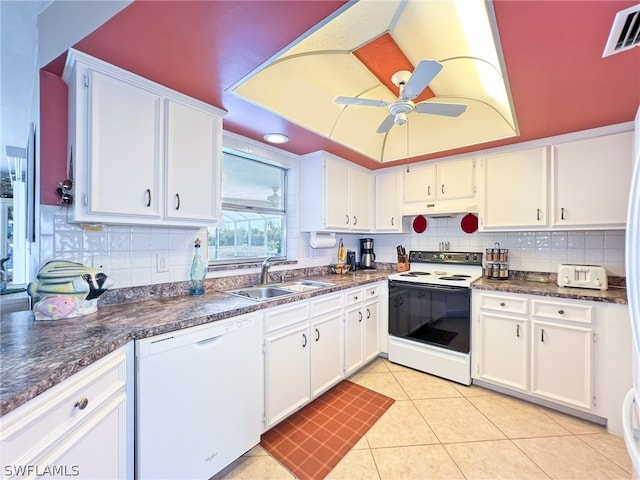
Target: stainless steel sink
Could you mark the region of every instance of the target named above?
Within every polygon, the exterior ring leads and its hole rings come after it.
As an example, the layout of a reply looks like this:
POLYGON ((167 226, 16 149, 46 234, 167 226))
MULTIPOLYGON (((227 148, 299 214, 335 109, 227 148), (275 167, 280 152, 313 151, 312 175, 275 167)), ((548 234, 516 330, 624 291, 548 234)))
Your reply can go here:
POLYGON ((335 285, 329 282, 321 282, 309 280, 296 280, 278 284, 268 285, 260 285, 237 289, 226 291, 225 293, 241 297, 258 301, 263 301, 279 297, 326 287, 335 285))
POLYGON ((228 291, 226 293, 237 296, 260 301, 291 294, 295 293, 295 291, 273 286, 256 286, 228 291))

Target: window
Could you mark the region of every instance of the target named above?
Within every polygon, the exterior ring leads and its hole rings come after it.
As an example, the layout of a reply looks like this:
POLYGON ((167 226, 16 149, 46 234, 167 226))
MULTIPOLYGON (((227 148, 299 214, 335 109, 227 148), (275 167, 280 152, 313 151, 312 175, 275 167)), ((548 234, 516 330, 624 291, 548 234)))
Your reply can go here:
POLYGON ((222 221, 219 227, 209 229, 208 240, 209 261, 217 263, 232 263, 256 261, 268 257, 284 258, 286 249, 285 233, 286 219, 286 210, 285 193, 286 169, 265 162, 224 151, 222 163, 222 221))

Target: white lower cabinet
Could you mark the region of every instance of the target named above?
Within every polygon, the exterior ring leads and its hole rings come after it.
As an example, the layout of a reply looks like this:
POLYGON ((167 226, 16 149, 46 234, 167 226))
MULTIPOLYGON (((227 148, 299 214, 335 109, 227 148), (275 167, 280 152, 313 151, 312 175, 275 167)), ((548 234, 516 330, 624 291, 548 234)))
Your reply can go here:
POLYGON ((309 303, 304 301, 266 310, 265 315, 265 329, 266 333, 264 341, 265 365, 265 429, 269 428, 288 416, 310 400, 310 350, 309 303))
POLYGON ((348 376, 368 361, 376 357, 380 353, 379 342, 379 321, 378 314, 380 285, 367 286, 348 290, 345 294, 345 375, 348 376))
MULTIPOLYGON (((596 307, 588 302, 506 293, 479 293, 473 292, 473 378, 568 407, 599 415, 604 413, 598 401, 599 396, 604 403, 605 394, 597 385, 595 363, 605 364, 606 354, 597 342, 599 330, 605 337, 604 322, 595 315, 596 307)), ((600 308, 607 309, 603 303, 600 308)))
POLYGON ((310 369, 311 395, 313 399, 340 381, 343 377, 343 367, 344 337, 342 300, 344 295, 340 294, 327 295, 311 301, 311 334, 310 369))
POLYGON ((81 479, 133 479, 133 430, 132 358, 133 342, 108 355, 30 401, 2 417, 1 450, 4 478, 75 477, 81 479))

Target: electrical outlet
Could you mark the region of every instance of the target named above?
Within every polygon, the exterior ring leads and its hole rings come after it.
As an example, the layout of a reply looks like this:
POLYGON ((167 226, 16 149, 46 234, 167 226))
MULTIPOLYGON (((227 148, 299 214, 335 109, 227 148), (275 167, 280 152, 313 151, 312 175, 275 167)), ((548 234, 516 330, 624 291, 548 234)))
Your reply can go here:
POLYGON ((157 272, 167 272, 169 271, 168 262, 168 258, 167 254, 162 253, 158 253, 156 258, 157 262, 157 272))

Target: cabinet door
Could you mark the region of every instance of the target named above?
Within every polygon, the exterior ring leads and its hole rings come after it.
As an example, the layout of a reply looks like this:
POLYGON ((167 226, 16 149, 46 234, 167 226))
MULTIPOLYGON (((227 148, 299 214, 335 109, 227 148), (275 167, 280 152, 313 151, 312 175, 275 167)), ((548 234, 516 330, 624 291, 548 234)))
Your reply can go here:
POLYGON ((532 393, 551 400, 588 409, 592 408, 593 388, 593 357, 592 353, 593 335, 593 330, 588 328, 533 321, 532 326, 532 352, 531 389, 532 393))
POLYGON ((351 228, 352 221, 349 209, 350 207, 350 185, 349 168, 345 163, 331 160, 325 160, 324 166, 325 170, 324 201, 325 202, 324 221, 325 228, 334 228, 342 230, 347 230, 351 228))
POLYGON ((401 219, 399 209, 399 186, 398 182, 399 176, 396 171, 391 173, 377 175, 375 179, 375 229, 379 231, 401 231, 401 219))
POLYGON ((363 338, 364 326, 364 315, 361 303, 347 308, 346 313, 345 344, 345 374, 347 376, 361 366, 364 362, 363 338))
POLYGON ((266 416, 266 428, 273 425, 289 415, 310 399, 309 364, 310 334, 307 322, 303 324, 284 331, 280 333, 269 334, 265 338, 266 416))
POLYGON ((404 173, 404 202, 406 203, 427 201, 436 199, 436 165, 421 165, 419 166, 410 166, 404 173))
POLYGON ((439 163, 436 166, 437 190, 436 195, 439 200, 447 200, 461 198, 473 197, 475 192, 474 189, 475 184, 473 159, 464 159, 448 162, 439 163))
POLYGON ((343 362, 344 340, 342 332, 343 324, 341 310, 327 316, 313 321, 311 327, 311 396, 315 397, 343 378, 343 362))
POLYGON ((555 154, 553 162, 554 185, 553 226, 558 228, 577 227, 604 227, 625 228, 627 208, 633 164, 633 137, 632 132, 618 134, 572 142, 555 146, 555 154))
POLYGON ((486 313, 479 314, 480 333, 478 377, 482 379, 522 391, 526 391, 528 387, 527 383, 528 343, 526 318, 511 317, 486 313))
POLYGON ((202 225, 215 223, 219 218, 219 209, 220 159, 217 153, 220 149, 221 120, 217 116, 191 106, 166 100, 166 218, 181 219, 197 221, 202 225))
POLYGON ((89 132, 88 147, 89 165, 87 174, 90 187, 86 193, 87 198, 79 198, 75 200, 87 204, 88 213, 114 215, 121 219, 140 217, 160 219, 162 194, 160 188, 161 168, 161 97, 157 94, 95 71, 91 71, 89 85, 89 132))
POLYGON ((351 180, 350 184, 351 188, 350 193, 351 230, 366 231, 371 228, 371 188, 370 177, 368 173, 355 169, 350 169, 351 180))
POLYGON ((378 300, 366 302, 364 309, 364 360, 365 362, 378 356, 380 350, 379 347, 379 305, 378 300))
POLYGON ((85 420, 79 429, 75 430, 56 446, 55 450, 37 463, 41 465, 57 465, 66 469, 59 477, 79 475, 79 478, 104 479, 106 480, 127 479, 126 398, 125 393, 121 393, 101 409, 85 420))
POLYGON ((508 230, 517 229, 523 227, 541 228, 547 226, 547 147, 539 148, 490 156, 484 159, 483 183, 481 191, 480 229, 508 230))

